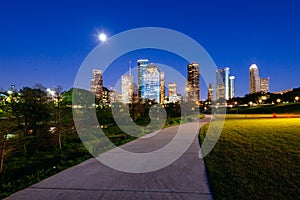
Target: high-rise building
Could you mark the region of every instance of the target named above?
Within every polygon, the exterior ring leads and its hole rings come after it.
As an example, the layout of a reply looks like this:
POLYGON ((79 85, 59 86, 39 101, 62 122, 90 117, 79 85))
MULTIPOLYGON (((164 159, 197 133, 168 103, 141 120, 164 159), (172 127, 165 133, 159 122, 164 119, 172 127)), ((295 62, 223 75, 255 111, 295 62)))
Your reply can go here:
POLYGON ((268 93, 269 91, 269 82, 270 78, 261 78, 259 77, 259 73, 258 68, 256 64, 252 64, 249 69, 250 75, 250 94, 259 92, 268 93))
POLYGON ((104 87, 103 86, 102 97, 102 102, 107 105, 110 104, 110 90, 108 88, 104 87))
POLYGON ((143 89, 145 90, 141 90, 142 97, 143 99, 147 98, 153 100, 157 101, 155 102, 160 102, 160 72, 158 68, 153 64, 150 64, 146 67, 144 75, 144 79, 143 81, 145 86, 143 89))
POLYGON ((208 90, 208 100, 212 102, 214 101, 214 87, 213 83, 209 83, 208 90))
POLYGON ((117 90, 111 89, 109 93, 110 101, 110 103, 114 103, 122 101, 121 100, 121 96, 118 92, 117 90))
POLYGON ((199 103, 200 97, 200 68, 199 64, 195 63, 192 63, 187 66, 188 75, 187 73, 187 77, 186 94, 186 101, 189 102, 194 102, 197 104, 199 103))
POLYGON ((172 82, 168 84, 168 100, 169 104, 171 102, 173 102, 173 103, 181 101, 181 95, 178 95, 177 92, 177 84, 174 82, 172 82))
POLYGON ((121 82, 122 98, 122 102, 125 104, 132 103, 133 94, 134 90, 134 81, 133 76, 129 75, 131 74, 126 75, 128 74, 121 76, 121 82))
POLYGON ((227 68, 219 69, 216 72, 216 100, 229 100, 229 77, 230 69, 229 67, 225 67, 227 68))
POLYGON ((145 79, 146 67, 148 66, 149 60, 145 59, 141 59, 139 60, 138 61, 138 96, 141 98, 145 98, 145 93, 144 95, 145 89, 145 79))
POLYGON ((90 84, 90 90, 93 94, 94 92, 95 97, 99 99, 102 99, 103 86, 102 71, 100 70, 94 69, 93 72, 93 77, 90 84))
POLYGON ((172 83, 168 83, 168 96, 170 97, 176 95, 177 95, 177 86, 175 82, 170 82, 172 83))
POLYGON ((234 97, 235 93, 235 76, 229 76, 229 99, 232 99, 234 97))
POLYGON ((162 104, 164 103, 165 95, 165 76, 164 72, 160 72, 160 103, 162 104))
POLYGON ((256 64, 252 64, 249 69, 250 75, 250 94, 260 92, 260 80, 258 68, 256 64))
POLYGON ((260 91, 264 93, 268 93, 269 91, 269 77, 265 78, 260 78, 260 91))

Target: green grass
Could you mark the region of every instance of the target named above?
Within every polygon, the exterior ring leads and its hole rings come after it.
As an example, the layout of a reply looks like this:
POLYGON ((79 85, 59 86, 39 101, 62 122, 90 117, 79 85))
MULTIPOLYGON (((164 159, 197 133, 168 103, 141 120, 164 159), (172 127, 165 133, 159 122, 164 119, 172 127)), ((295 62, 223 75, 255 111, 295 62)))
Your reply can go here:
MULTIPOLYGON (((232 119, 226 120, 221 136, 212 152, 205 157, 205 161, 212 192, 216 200, 221 199, 298 199, 300 195, 300 153, 299 149, 300 143, 300 119, 280 119, 232 119)), ((204 137, 209 125, 205 125, 200 131, 200 142, 204 137)), ((218 124, 218 120, 210 123, 218 124)))

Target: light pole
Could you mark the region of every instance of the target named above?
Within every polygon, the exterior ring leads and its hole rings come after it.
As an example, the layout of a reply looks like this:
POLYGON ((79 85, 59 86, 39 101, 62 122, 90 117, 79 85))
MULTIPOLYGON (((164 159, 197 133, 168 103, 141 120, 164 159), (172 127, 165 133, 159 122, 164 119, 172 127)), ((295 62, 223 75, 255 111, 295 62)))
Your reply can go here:
POLYGON ((281 102, 281 99, 278 99, 276 100, 278 104, 281 102))
POLYGON ((296 103, 298 103, 299 97, 300 96, 296 96, 295 99, 296 103))

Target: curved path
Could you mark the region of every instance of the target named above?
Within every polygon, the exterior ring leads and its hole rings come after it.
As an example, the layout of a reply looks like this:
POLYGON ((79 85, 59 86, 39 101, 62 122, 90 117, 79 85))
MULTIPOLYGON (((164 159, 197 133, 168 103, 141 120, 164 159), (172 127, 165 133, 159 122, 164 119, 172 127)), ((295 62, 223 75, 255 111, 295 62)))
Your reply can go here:
MULTIPOLYGON (((150 199, 201 199, 212 199, 208 184, 205 166, 203 160, 199 158, 200 146, 196 135, 192 144, 189 148, 180 158, 170 165, 162 169, 153 172, 143 173, 128 173, 117 171, 104 165, 94 158, 88 160, 80 164, 59 173, 12 195, 7 198, 9 200, 32 200, 39 199, 44 200, 59 199, 64 200, 70 199, 74 200, 78 199, 123 199, 141 199, 145 200, 150 199)), ((141 138, 126 144, 121 147, 134 152, 149 152, 160 148, 169 142, 174 136, 178 130, 178 126, 174 126, 161 130, 159 134, 149 138, 141 138)), ((199 124, 195 122, 183 124, 188 128, 200 127, 209 121, 209 117, 201 120, 199 124)))

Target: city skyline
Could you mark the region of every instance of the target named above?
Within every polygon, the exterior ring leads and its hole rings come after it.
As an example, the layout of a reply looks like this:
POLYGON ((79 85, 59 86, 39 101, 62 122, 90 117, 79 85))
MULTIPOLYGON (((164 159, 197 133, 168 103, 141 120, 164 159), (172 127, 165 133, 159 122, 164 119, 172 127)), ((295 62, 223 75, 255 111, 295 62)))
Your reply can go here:
MULTIPOLYGON (((299 87, 297 76, 300 72, 300 59, 298 55, 300 43, 299 37, 300 33, 299 25, 300 21, 296 11, 300 3, 294 0, 287 3, 274 2, 271 4, 259 1, 231 2, 201 2, 189 1, 172 3, 172 9, 166 17, 165 10, 171 2, 154 1, 150 4, 145 2, 144 11, 138 9, 141 5, 125 2, 100 2, 92 1, 88 3, 78 1, 71 4, 65 1, 57 2, 47 2, 39 3, 31 1, 21 2, 16 3, 10 2, 1 2, 0 13, 2 20, 0 25, 5 28, 1 33, 0 42, 1 46, 0 53, 0 60, 1 76, 0 88, 7 89, 13 84, 18 89, 40 83, 50 88, 60 84, 65 91, 72 87, 77 71, 85 57, 99 42, 97 36, 98 32, 106 32, 109 37, 118 33, 132 28, 149 26, 164 27, 179 31, 193 38, 203 46, 214 60, 217 66, 229 66, 236 76, 236 86, 235 90, 236 96, 243 96, 249 93, 249 75, 247 71, 250 64, 255 63, 260 67, 260 73, 262 77, 271 77, 270 92, 276 92, 299 87), (150 12, 156 10, 156 16, 144 15, 145 11, 150 12), (189 13, 193 13, 194 17, 186 17, 189 13), (219 14, 211 16, 212 11, 219 14), (114 3, 121 5, 116 7, 114 3)), ((173 67, 178 70, 183 70, 190 61, 185 62, 170 55, 158 55, 157 51, 152 52, 147 58, 173 67)), ((126 57, 121 58, 112 64, 112 68, 119 67, 122 59, 133 60, 132 57, 146 57, 145 52, 134 52, 126 57)), ((207 97, 207 88, 201 83, 201 97, 207 97)), ((128 66, 124 66, 120 73, 124 72, 128 66)), ((113 85, 106 81, 104 85, 113 85)))

